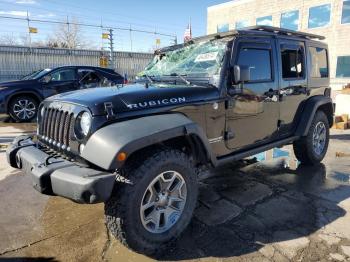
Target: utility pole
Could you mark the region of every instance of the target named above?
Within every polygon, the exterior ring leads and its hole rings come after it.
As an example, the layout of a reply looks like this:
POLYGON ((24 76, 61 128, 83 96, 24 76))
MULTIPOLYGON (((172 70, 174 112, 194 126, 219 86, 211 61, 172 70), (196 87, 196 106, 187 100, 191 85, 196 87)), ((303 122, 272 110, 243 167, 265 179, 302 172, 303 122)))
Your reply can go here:
POLYGON ((130 51, 133 52, 133 45, 132 34, 132 30, 131 25, 130 23, 130 27, 129 31, 130 35, 129 34, 130 40, 130 51))
POLYGON ((31 50, 31 39, 30 24, 29 13, 27 10, 27 20, 26 18, 27 22, 28 30, 28 34, 29 46, 31 50))
MULTIPOLYGON (((29 67, 32 72, 33 70, 33 65, 32 61, 34 60, 33 57, 32 44, 30 28, 30 22, 29 13, 27 9, 27 18, 28 34, 29 46, 29 50, 30 54, 29 55, 31 63, 30 61, 29 66, 29 67)), ((28 59, 27 62, 28 64, 28 59)))
POLYGON ((115 65, 114 56, 114 51, 113 34, 113 29, 109 29, 109 40, 110 56, 110 61, 109 65, 110 63, 110 68, 114 69, 115 65))

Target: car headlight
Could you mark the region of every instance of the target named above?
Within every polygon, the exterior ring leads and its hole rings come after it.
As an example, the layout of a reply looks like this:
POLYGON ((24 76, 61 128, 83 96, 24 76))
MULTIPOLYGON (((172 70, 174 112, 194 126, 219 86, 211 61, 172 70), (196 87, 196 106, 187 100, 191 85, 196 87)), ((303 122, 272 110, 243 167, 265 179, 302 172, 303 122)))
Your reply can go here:
POLYGON ((91 127, 92 119, 91 115, 87 112, 85 112, 81 114, 80 119, 79 125, 82 135, 87 136, 89 132, 91 127))

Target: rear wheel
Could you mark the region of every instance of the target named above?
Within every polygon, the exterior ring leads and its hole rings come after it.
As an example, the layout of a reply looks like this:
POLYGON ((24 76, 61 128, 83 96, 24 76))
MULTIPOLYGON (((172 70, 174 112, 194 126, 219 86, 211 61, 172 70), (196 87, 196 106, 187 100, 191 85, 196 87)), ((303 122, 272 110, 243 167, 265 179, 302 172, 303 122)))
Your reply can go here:
POLYGON ((191 219, 193 211, 196 205, 198 188, 196 177, 196 172, 191 162, 185 154, 176 150, 166 150, 153 153, 141 163, 134 161, 134 164, 129 164, 122 172, 124 183, 116 183, 113 196, 105 203, 105 209, 106 223, 111 233, 125 245, 138 252, 151 255, 175 238, 186 228, 191 219))
POLYGON ((327 151, 329 142, 329 125, 327 117, 323 111, 317 111, 314 118, 307 135, 294 142, 293 146, 294 148, 294 152, 298 160, 303 164, 309 164, 313 165, 318 163, 322 161, 327 151))
POLYGON ((29 96, 19 96, 14 98, 10 101, 8 111, 10 116, 17 122, 29 122, 33 120, 36 117, 37 113, 38 103, 36 100, 29 96))

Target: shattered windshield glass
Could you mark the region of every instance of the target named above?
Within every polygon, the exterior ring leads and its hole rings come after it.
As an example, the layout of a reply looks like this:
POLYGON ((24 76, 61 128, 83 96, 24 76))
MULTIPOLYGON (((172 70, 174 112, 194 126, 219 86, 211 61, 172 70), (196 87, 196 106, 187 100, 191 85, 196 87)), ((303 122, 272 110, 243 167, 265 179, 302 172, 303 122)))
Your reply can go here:
POLYGON ((190 44, 175 50, 156 55, 151 62, 139 76, 156 76, 179 75, 208 76, 219 74, 227 44, 227 40, 212 40, 210 41, 206 41, 190 44))

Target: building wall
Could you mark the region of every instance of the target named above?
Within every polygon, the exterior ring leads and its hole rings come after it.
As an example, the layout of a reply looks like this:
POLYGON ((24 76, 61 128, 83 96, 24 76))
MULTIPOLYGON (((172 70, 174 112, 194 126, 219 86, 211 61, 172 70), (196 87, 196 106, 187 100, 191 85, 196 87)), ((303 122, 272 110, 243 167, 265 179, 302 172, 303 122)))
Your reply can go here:
POLYGON ((299 21, 298 30, 325 36, 329 46, 330 58, 330 71, 332 87, 339 90, 345 84, 350 82, 350 78, 336 78, 337 57, 346 55, 350 57, 350 23, 346 24, 341 24, 342 11, 343 5, 343 0, 256 0, 238 0, 208 7, 207 14, 207 34, 216 33, 218 26, 229 23, 229 30, 235 29, 235 25, 237 21, 248 20, 250 26, 256 25, 256 18, 266 16, 272 15, 272 25, 280 28, 281 14, 290 11, 299 10, 299 21), (331 14, 330 23, 323 27, 308 29, 309 11, 310 7, 318 6, 324 4, 331 4, 331 14))

